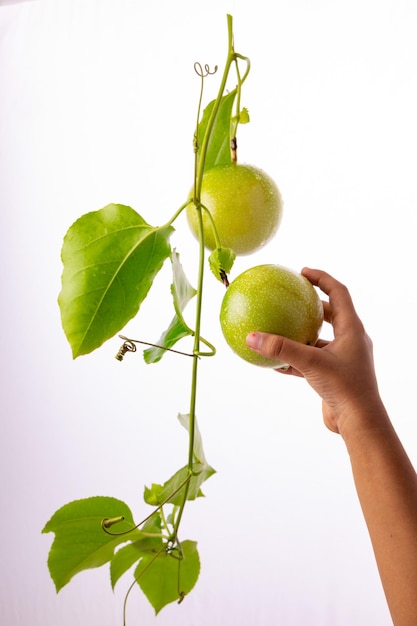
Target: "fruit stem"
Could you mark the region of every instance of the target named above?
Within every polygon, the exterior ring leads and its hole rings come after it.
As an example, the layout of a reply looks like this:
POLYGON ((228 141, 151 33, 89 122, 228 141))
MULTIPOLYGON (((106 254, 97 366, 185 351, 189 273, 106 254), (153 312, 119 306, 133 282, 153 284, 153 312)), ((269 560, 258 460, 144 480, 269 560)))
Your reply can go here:
POLYGON ((217 249, 221 248, 221 244, 217 229, 212 215, 210 211, 200 202, 198 206, 199 206, 201 210, 205 211, 205 212, 207 216, 210 221, 211 227, 213 234, 216 246, 217 249))

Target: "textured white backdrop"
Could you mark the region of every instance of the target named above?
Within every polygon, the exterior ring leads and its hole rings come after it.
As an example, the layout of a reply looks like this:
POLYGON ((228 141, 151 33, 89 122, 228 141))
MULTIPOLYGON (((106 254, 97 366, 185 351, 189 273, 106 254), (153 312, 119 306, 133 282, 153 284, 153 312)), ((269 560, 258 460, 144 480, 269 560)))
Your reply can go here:
MULTIPOLYGON (((234 1, 35 0, 16 4, 0 3, 0 63, 1 371, 0 616, 4 626, 119 626, 127 576, 111 591, 107 566, 80 574, 56 596, 45 562, 53 536, 40 534, 44 524, 58 507, 73 499, 101 494, 125 499, 139 520, 146 511, 142 499, 143 485, 167 479, 186 459, 186 437, 175 416, 188 410, 189 362, 170 354, 158 365, 146 366, 139 355, 129 355, 121 365, 113 358, 120 341, 112 339, 94 354, 73 361, 61 328, 56 298, 60 288, 60 248, 64 232, 79 215, 113 202, 129 204, 154 225, 165 222, 183 201, 192 181, 192 138, 199 84, 193 71, 194 60, 222 67, 226 52, 226 11, 233 14, 236 49, 251 58, 252 70, 243 95, 253 121, 240 133, 240 160, 258 165, 275 178, 285 200, 285 214, 278 236, 261 252, 238 260, 234 273, 261 262, 277 262, 299 270, 304 264, 324 268, 347 283, 375 345, 375 357, 382 395, 411 457, 417 463, 417 432, 415 402, 416 307, 417 109, 417 6, 413 0, 280 0, 234 1)), ((198 412, 207 458, 218 472, 205 486, 206 498, 188 505, 184 519, 183 537, 198 540, 203 569, 197 586, 181 605, 169 605, 157 618, 141 592, 131 594, 127 625, 246 626, 389 626, 389 618, 342 442, 322 426, 320 401, 302 380, 289 379, 245 364, 227 350, 219 331, 218 312, 223 289, 208 274, 203 333, 217 345, 218 355, 201 366, 198 412)), ((125 333, 154 341, 170 319, 169 271, 163 271, 148 300, 125 333)), ((195 277, 196 244, 181 219, 173 240, 191 280, 195 277)), ((215 77, 206 92, 207 101, 218 89, 215 77)))

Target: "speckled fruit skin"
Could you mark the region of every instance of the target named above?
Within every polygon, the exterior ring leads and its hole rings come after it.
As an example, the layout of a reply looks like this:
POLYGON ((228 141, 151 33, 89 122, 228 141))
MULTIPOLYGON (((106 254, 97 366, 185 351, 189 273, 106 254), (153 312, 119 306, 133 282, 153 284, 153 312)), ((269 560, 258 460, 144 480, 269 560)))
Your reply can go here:
MULTIPOLYGON (((278 188, 275 183, 265 172, 251 165, 231 163, 209 169, 204 175, 202 183, 201 198, 202 204, 208 208, 213 218, 218 232, 222 247, 232 248, 237 255, 244 255, 249 254, 262 247, 275 235, 282 218, 282 199, 278 188)), ((205 244, 207 248, 213 250, 216 246, 209 218, 203 213, 203 221, 205 244)), ((187 216, 190 227, 194 235, 198 238, 198 216, 195 208, 192 204, 187 207, 187 216)))
POLYGON ((248 362, 259 366, 273 368, 281 367, 286 365, 283 361, 268 359, 252 351, 246 344, 246 337, 250 332, 261 331, 281 335, 303 343, 312 345, 316 343, 323 320, 323 306, 316 290, 304 276, 287 268, 278 265, 266 264, 248 269, 233 280, 227 290, 221 305, 220 322, 225 339, 234 352, 248 362))

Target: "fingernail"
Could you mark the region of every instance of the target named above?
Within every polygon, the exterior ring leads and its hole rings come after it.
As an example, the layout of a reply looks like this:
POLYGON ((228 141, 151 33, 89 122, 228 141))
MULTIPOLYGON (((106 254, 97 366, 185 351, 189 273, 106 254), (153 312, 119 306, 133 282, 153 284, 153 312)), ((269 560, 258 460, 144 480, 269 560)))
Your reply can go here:
POLYGON ((254 332, 247 335, 246 340, 248 346, 252 349, 257 350, 261 348, 262 340, 262 336, 258 333, 254 332))

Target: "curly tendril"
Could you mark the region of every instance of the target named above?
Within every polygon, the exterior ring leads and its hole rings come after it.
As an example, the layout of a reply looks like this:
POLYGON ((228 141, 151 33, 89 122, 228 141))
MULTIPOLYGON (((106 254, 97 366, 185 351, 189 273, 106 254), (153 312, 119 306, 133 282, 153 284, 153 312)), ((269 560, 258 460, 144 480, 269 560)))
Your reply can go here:
MULTIPOLYGON (((198 62, 194 62, 194 69, 197 75, 201 78, 201 82, 200 95, 197 110, 197 115, 196 130, 194 134, 194 150, 195 156, 199 150, 198 135, 198 125, 201 111, 202 99, 204 88, 204 79, 208 76, 213 75, 218 71, 218 67, 216 64, 213 70, 210 70, 210 66, 205 63, 204 67, 198 62)), ((195 161, 195 179, 196 177, 196 170, 197 164, 195 161)))
POLYGON ((148 346, 160 349, 178 354, 191 357, 196 356, 193 354, 180 351, 170 348, 156 344, 139 340, 134 339, 130 339, 122 335, 119 335, 120 338, 124 340, 124 342, 115 357, 117 360, 122 361, 124 356, 127 352, 136 352, 137 349, 135 344, 147 345, 148 346))
MULTIPOLYGON (((101 529, 107 534, 113 536, 121 536, 129 533, 135 530, 137 530, 147 522, 153 515, 159 511, 162 511, 163 507, 177 494, 190 482, 191 478, 200 472, 190 472, 186 479, 158 506, 154 508, 154 510, 137 524, 126 530, 115 532, 109 529, 113 526, 124 521, 125 520, 124 516, 106 517, 101 520, 101 529)), ((179 544, 178 540, 175 533, 176 544, 179 544)))
POLYGON ((207 64, 204 65, 204 69, 200 62, 195 62, 194 65, 194 69, 198 76, 199 76, 203 79, 209 75, 213 75, 217 72, 218 68, 217 64, 214 68, 214 70, 210 70, 210 66, 207 64))
POLYGON ((136 347, 135 343, 131 340, 119 334, 120 338, 124 339, 124 343, 123 343, 115 357, 117 360, 121 362, 123 360, 124 356, 127 352, 136 352, 136 347))

